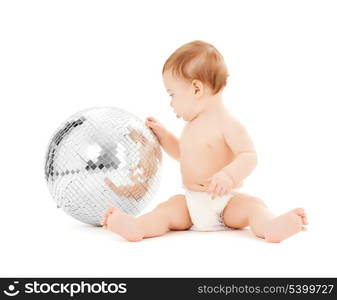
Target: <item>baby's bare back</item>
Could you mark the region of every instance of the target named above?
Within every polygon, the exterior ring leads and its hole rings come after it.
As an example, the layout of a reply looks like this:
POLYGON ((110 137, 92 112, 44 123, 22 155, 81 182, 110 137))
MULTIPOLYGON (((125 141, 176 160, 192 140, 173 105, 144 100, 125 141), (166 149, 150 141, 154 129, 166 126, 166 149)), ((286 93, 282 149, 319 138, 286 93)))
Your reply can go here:
MULTIPOLYGON (((233 153, 226 143, 223 133, 223 128, 226 116, 217 116, 200 119, 187 123, 182 132, 180 139, 180 167, 182 175, 183 184, 188 188, 195 191, 206 191, 206 184, 205 180, 210 177, 230 163, 234 158, 233 153)), ((242 181, 238 184, 232 188, 237 188, 242 186, 242 181)))

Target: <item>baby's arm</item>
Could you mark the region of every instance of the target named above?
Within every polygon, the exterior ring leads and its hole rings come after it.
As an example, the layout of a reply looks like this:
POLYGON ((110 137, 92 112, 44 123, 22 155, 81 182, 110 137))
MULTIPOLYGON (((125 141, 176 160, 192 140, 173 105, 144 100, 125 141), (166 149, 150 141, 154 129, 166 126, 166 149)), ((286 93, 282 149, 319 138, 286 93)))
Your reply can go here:
POLYGON ((172 134, 171 132, 167 131, 166 134, 161 137, 160 138, 159 140, 160 144, 167 154, 176 160, 179 161, 180 157, 179 143, 179 139, 172 134))
POLYGON ((160 144, 166 153, 173 158, 179 161, 180 157, 179 142, 178 138, 177 138, 170 132, 157 120, 153 117, 148 117, 146 120, 146 124, 153 132, 157 137, 160 144))
POLYGON ((224 137, 226 142, 233 152, 235 156, 234 160, 229 164, 223 168, 223 171, 230 176, 233 181, 233 184, 237 184, 247 177, 257 165, 257 155, 252 141, 245 128, 236 118, 232 116, 228 116, 223 131, 224 137))

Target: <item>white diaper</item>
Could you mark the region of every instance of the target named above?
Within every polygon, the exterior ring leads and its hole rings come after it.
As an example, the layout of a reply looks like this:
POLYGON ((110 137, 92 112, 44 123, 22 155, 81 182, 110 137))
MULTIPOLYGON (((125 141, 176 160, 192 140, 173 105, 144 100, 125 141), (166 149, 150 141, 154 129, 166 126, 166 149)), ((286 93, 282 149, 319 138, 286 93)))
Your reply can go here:
POLYGON ((199 192, 190 190, 184 186, 183 187, 185 191, 185 196, 190 216, 192 220, 193 225, 189 230, 202 231, 211 231, 228 230, 232 229, 223 224, 223 211, 225 207, 229 201, 234 195, 238 193, 237 189, 233 189, 227 194, 221 197, 217 197, 213 199, 211 197, 207 192, 199 192))

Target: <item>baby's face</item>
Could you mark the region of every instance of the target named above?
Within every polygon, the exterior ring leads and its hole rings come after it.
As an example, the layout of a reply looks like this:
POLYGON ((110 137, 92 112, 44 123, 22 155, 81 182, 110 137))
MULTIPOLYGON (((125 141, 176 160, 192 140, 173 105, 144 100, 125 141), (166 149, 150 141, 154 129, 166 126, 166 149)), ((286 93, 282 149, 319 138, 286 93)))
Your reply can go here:
POLYGON ((165 87, 171 98, 171 102, 170 104, 173 108, 174 112, 178 118, 182 117, 186 121, 191 121, 200 113, 202 109, 201 105, 201 101, 199 101, 200 96, 197 95, 196 90, 193 84, 181 79, 174 77, 170 71, 165 71, 163 75, 163 79, 165 87))

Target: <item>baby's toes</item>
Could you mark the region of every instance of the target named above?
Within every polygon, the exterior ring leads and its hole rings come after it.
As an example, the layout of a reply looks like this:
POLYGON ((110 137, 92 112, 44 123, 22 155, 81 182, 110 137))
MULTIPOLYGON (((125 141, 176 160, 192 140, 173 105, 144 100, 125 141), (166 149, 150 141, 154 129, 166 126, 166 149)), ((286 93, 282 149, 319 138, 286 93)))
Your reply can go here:
POLYGON ((110 219, 112 215, 113 214, 109 214, 105 219, 105 221, 102 227, 105 229, 109 230, 110 226, 110 219))
POLYGON ((298 208, 300 209, 296 209, 298 210, 296 211, 298 215, 302 217, 302 221, 304 225, 307 225, 308 224, 307 215, 304 210, 303 208, 298 208))
POLYGON ((113 214, 110 214, 107 218, 105 226, 105 229, 110 230, 112 230, 113 220, 113 214))
POLYGON ((114 208, 114 206, 111 206, 105 211, 104 216, 107 217, 113 212, 114 208))
POLYGON ((101 225, 105 226, 104 225, 106 224, 108 216, 113 212, 114 208, 113 206, 110 206, 105 212, 101 222, 101 225))
POLYGON ((297 208, 293 210, 295 211, 294 212, 303 219, 304 224, 308 223, 307 222, 307 216, 303 208, 297 208))
POLYGON ((302 216, 306 215, 305 214, 305 212, 303 208, 297 208, 293 210, 295 211, 294 212, 299 215, 302 216))
POLYGON ((103 227, 104 227, 104 226, 106 223, 106 218, 108 218, 104 215, 100 223, 103 227))
POLYGON ((302 220, 304 225, 308 225, 308 222, 307 217, 305 214, 303 217, 302 215, 302 220))

